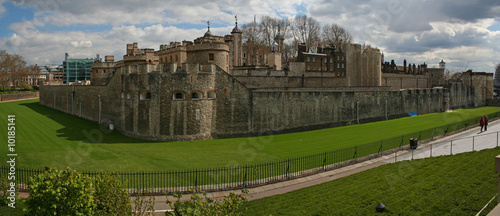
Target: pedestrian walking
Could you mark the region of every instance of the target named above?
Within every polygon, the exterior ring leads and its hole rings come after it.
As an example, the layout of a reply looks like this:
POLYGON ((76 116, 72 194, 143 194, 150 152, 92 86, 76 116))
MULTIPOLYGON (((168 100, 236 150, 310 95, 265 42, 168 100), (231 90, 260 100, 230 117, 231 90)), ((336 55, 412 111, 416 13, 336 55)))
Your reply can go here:
POLYGON ((485 116, 484 119, 484 131, 488 130, 487 129, 488 122, 488 118, 486 114, 485 116))
POLYGON ((481 116, 480 121, 480 132, 484 131, 483 130, 484 124, 485 124, 484 117, 485 116, 481 116))

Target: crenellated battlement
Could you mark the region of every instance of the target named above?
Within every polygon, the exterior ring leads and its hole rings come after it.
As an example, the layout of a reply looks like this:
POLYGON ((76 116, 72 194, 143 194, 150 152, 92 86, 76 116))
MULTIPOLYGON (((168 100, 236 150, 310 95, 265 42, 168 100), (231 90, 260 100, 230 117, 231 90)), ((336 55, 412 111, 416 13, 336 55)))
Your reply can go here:
POLYGON ((186 47, 186 51, 188 52, 195 51, 214 50, 225 51, 229 52, 230 48, 228 44, 224 43, 219 43, 205 42, 201 42, 199 43, 193 44, 186 47))

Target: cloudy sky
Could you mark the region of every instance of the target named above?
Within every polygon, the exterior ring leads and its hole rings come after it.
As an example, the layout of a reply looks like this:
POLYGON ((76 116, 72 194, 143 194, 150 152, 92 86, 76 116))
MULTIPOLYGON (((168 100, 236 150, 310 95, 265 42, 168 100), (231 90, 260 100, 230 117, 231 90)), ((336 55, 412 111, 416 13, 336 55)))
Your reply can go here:
POLYGON ((405 59, 413 63, 426 63, 433 68, 442 58, 447 64, 449 71, 464 71, 465 67, 476 71, 493 72, 496 64, 500 63, 500 0, 442 0, 438 1, 420 0, 288 0, 275 1, 271 0, 150 0, 146 1, 126 0, 0 0, 0 50, 4 50, 24 56, 28 63, 41 65, 50 64, 61 64, 67 51, 72 58, 94 57, 96 53, 103 55, 115 55, 115 59, 120 60, 124 54, 126 43, 138 42, 140 48, 150 48, 159 49, 159 45, 175 41, 192 40, 203 35, 206 30, 206 22, 210 19, 212 32, 218 35, 228 34, 234 26, 234 16, 238 15, 240 24, 253 21, 254 16, 269 15, 275 17, 291 18, 300 14, 305 14, 316 19, 322 24, 337 23, 350 31, 356 42, 369 44, 384 51, 386 62, 394 58, 399 65, 405 59))

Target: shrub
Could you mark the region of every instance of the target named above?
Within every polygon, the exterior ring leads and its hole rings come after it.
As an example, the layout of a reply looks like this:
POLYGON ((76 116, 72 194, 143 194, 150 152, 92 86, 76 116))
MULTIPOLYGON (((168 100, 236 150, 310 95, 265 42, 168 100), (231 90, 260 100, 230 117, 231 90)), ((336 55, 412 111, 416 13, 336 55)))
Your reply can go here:
MULTIPOLYGON (((10 187, 10 181, 8 181, 7 176, 1 176, 0 179, 0 206, 7 206, 10 202, 8 198, 10 195, 10 193, 8 191, 10 187)), ((15 196, 16 197, 18 196, 18 192, 16 189, 15 196)))
POLYGON ((39 86, 32 86, 32 89, 35 91, 39 91, 39 86))
POLYGON ((33 89, 31 88, 33 87, 25 82, 21 83, 21 85, 22 89, 29 90, 33 89))
MULTIPOLYGON (((178 200, 174 203, 173 203, 167 199, 167 204, 174 210, 171 212, 166 212, 166 215, 175 216, 183 216, 187 215, 191 216, 208 215, 218 216, 219 215, 224 215, 231 216, 242 215, 240 210, 241 204, 248 199, 241 194, 236 194, 232 191, 229 196, 224 196, 224 199, 219 201, 211 199, 206 197, 206 193, 202 191, 190 190, 190 193, 192 193, 190 201, 180 201, 180 198, 182 198, 182 194, 172 195, 178 200), (203 197, 197 193, 202 193, 203 197)), ((249 190, 242 190, 242 194, 247 194, 249 190)))
POLYGON ((50 169, 45 172, 32 177, 28 182, 30 190, 30 195, 26 202, 27 206, 26 213, 29 215, 92 215, 96 206, 94 202, 94 192, 91 178, 87 177, 68 167, 64 170, 54 169, 50 169))
POLYGON ((147 197, 143 194, 151 192, 149 191, 142 190, 140 189, 136 189, 135 193, 137 194, 134 200, 133 199, 134 205, 134 215, 142 216, 153 215, 154 209, 155 199, 157 199, 153 196, 151 196, 147 197))
POLYGON ((131 215, 132 208, 130 202, 130 197, 127 191, 124 187, 121 181, 111 175, 102 175, 94 178, 95 193, 94 194, 94 202, 96 205, 95 215, 131 215))

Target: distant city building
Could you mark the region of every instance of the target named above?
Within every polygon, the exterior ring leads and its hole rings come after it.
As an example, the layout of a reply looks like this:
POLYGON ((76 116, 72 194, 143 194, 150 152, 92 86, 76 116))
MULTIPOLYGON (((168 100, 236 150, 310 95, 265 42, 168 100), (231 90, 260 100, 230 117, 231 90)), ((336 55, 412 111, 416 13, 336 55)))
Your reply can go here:
POLYGON ((67 85, 76 84, 90 84, 91 74, 90 70, 92 63, 101 61, 98 54, 96 58, 76 59, 72 59, 68 58, 67 52, 65 56, 65 60, 63 63, 63 84, 67 85))

